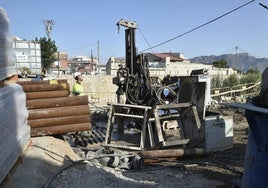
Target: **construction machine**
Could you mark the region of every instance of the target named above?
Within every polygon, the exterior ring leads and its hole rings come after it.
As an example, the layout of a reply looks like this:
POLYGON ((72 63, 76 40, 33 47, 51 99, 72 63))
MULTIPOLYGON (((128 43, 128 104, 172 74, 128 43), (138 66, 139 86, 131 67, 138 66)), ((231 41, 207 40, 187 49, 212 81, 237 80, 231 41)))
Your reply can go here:
POLYGON ((125 40, 126 60, 125 65, 121 65, 118 70, 117 76, 113 78, 113 83, 118 86, 116 93, 118 97, 118 102, 110 105, 105 141, 103 146, 108 147, 112 147, 130 150, 147 151, 154 150, 154 152, 165 149, 180 149, 182 154, 188 153, 195 154, 197 150, 203 153, 227 149, 232 147, 233 129, 233 122, 231 116, 224 116, 215 112, 208 112, 207 107, 210 102, 210 79, 204 72, 199 70, 195 71, 189 76, 165 76, 162 80, 150 78, 149 64, 150 60, 147 53, 137 54, 135 42, 135 31, 138 27, 136 22, 121 19, 116 25, 120 28, 120 26, 126 27, 125 32, 125 40))

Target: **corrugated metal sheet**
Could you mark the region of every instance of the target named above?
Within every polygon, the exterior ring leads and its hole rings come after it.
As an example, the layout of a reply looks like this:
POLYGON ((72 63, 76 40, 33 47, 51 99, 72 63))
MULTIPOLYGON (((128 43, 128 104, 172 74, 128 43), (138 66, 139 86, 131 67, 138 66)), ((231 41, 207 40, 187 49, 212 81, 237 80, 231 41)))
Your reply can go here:
POLYGON ((0 182, 2 182, 5 177, 13 166, 23 151, 30 139, 30 128, 27 122, 28 115, 28 111, 26 108, 26 96, 20 85, 16 84, 13 84, 0 88, 0 182))

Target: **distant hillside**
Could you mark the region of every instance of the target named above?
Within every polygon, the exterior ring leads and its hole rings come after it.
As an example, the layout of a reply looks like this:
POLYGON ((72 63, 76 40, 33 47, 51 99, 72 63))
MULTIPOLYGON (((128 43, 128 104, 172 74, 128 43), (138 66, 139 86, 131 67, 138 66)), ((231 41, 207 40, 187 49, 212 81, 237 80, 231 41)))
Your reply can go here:
POLYGON ((228 66, 241 71, 243 72, 247 72, 247 70, 252 69, 256 69, 260 71, 261 72, 263 72, 266 67, 268 67, 268 58, 257 58, 253 56, 251 56, 246 53, 239 53, 237 54, 225 54, 218 56, 213 56, 215 55, 209 56, 201 56, 190 59, 191 63, 195 63, 212 64, 213 62, 218 61, 222 59, 226 60, 228 62, 228 66))

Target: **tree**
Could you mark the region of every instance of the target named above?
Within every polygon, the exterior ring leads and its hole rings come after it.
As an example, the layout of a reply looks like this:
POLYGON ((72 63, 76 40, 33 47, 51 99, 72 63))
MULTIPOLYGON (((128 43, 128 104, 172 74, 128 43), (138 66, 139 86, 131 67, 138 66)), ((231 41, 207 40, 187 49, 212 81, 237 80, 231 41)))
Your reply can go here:
POLYGON ((261 73, 256 69, 249 69, 246 74, 247 75, 243 75, 243 76, 240 80, 241 84, 250 83, 252 83, 258 81, 261 77, 261 73))
POLYGON ((250 69, 245 73, 248 74, 255 74, 260 75, 261 74, 259 70, 255 69, 250 69))
POLYGON ((226 79, 223 81, 223 86, 226 87, 232 87, 239 84, 239 80, 236 74, 233 74, 231 75, 226 79))
POLYGON ((57 59, 54 54, 58 51, 58 49, 55 43, 55 41, 52 41, 49 37, 48 39, 45 37, 43 37, 38 40, 36 37, 36 41, 39 41, 41 46, 41 59, 42 69, 49 69, 53 62, 57 60, 57 59))
POLYGON ((212 78, 211 83, 212 88, 217 88, 222 87, 222 79, 220 79, 220 75, 216 75, 218 76, 212 78))
POLYGON ((228 66, 227 67, 228 62, 226 60, 222 59, 219 61, 217 61, 213 62, 213 66, 217 67, 218 68, 227 68, 228 66))

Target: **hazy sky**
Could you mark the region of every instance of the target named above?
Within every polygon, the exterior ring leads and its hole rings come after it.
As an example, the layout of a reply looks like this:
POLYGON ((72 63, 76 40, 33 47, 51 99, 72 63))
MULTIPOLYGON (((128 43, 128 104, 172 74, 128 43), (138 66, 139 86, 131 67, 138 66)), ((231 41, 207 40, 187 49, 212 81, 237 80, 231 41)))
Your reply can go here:
POLYGON ((259 5, 259 3, 268 6, 268 0, 253 1, 249 0, 153 0, 98 0, 96 1, 83 0, 0 0, 0 6, 4 8, 7 12, 11 23, 10 28, 10 33, 22 39, 31 40, 46 36, 44 20, 53 20, 54 24, 51 34, 51 39, 55 41, 59 51, 64 51, 68 53, 70 58, 77 55, 90 55, 92 49, 93 56, 97 56, 99 40, 99 52, 101 64, 105 64, 110 56, 120 57, 124 57, 125 53, 125 27, 120 27, 119 34, 117 28, 116 23, 121 19, 132 21, 136 21, 139 27, 136 31, 136 47, 141 51, 156 46, 158 46, 145 52, 177 52, 184 53, 187 58, 191 58, 204 55, 219 55, 228 53, 235 53, 235 47, 238 47, 237 53, 246 52, 256 57, 268 57, 268 9, 259 5), (242 5, 246 5, 241 8, 234 10, 242 5))

